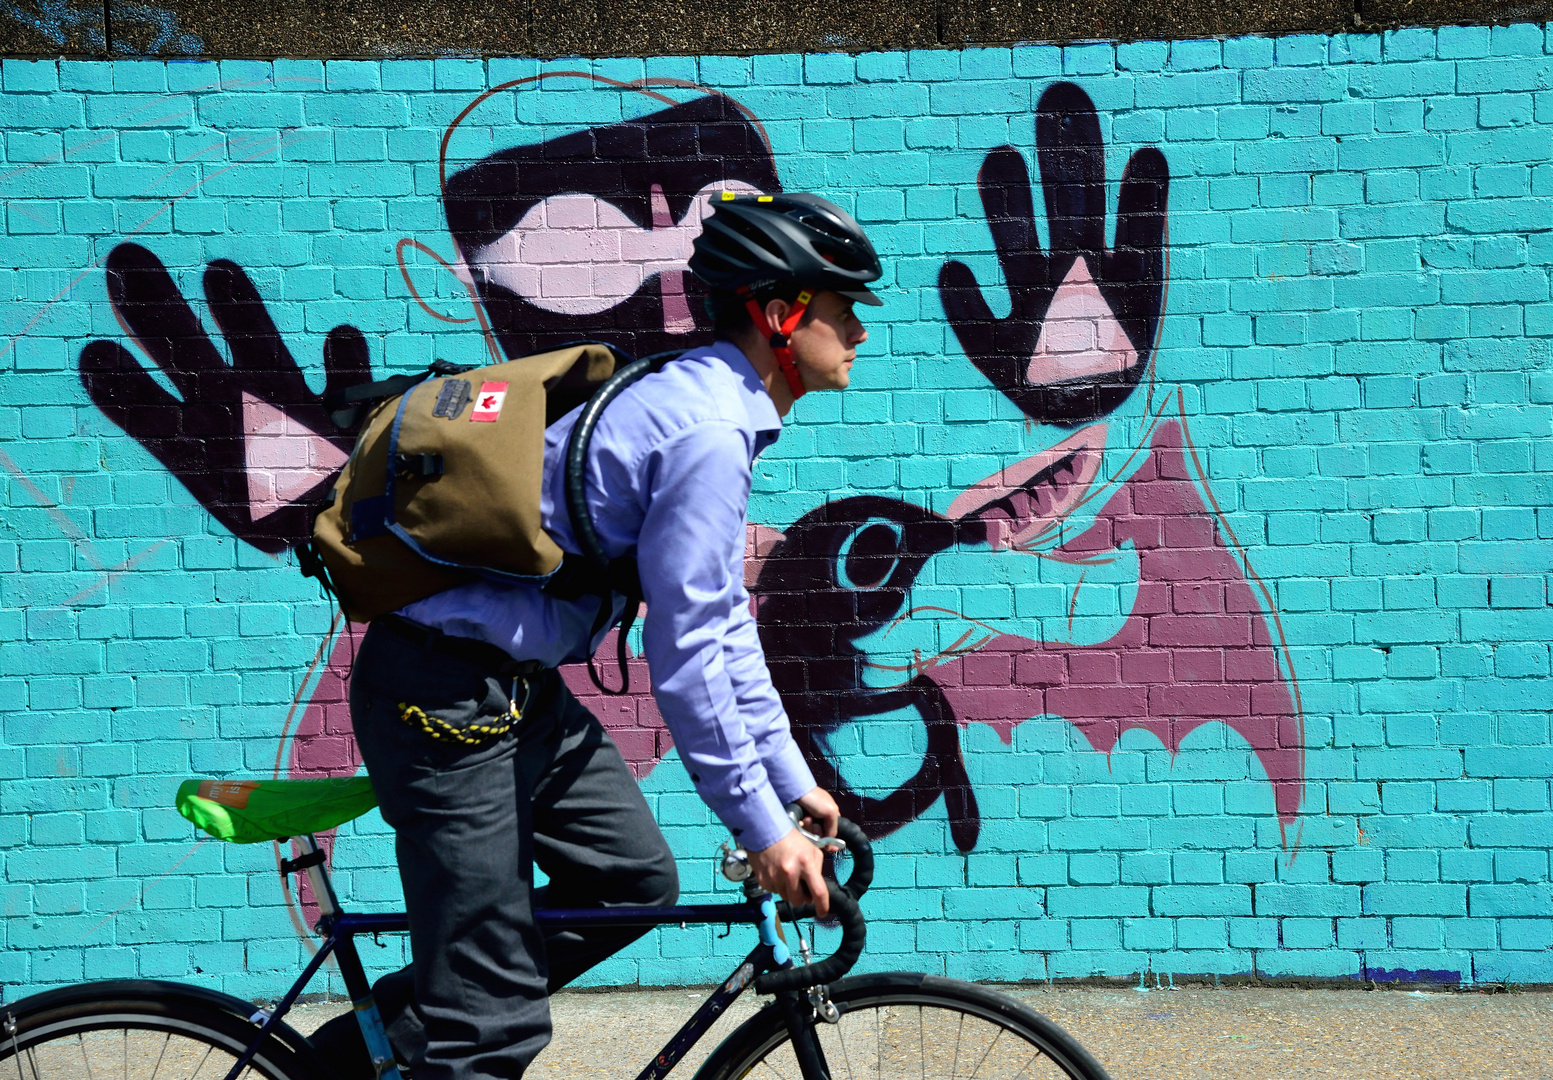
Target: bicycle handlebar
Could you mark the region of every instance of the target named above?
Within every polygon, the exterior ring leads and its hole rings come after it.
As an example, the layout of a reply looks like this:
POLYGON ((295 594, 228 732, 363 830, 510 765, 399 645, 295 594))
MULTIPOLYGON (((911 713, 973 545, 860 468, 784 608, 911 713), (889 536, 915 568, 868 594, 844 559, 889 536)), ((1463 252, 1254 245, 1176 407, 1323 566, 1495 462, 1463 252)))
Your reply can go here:
MULTIPOLYGON (((872 883, 874 859, 870 842, 860 828, 844 818, 838 822, 838 836, 845 842, 855 864, 845 885, 827 877, 831 915, 841 924, 842 940, 835 953, 818 963, 766 973, 754 982, 756 992, 773 994, 829 983, 846 974, 859 958, 866 942, 866 924, 858 900, 872 883)), ((790 922, 815 916, 812 904, 795 908, 783 901, 778 903, 778 916, 790 922)))
POLYGON ((861 828, 845 818, 839 818, 838 823, 838 837, 844 841, 853 860, 853 868, 844 887, 854 900, 860 900, 871 884, 874 874, 875 862, 871 843, 861 828))

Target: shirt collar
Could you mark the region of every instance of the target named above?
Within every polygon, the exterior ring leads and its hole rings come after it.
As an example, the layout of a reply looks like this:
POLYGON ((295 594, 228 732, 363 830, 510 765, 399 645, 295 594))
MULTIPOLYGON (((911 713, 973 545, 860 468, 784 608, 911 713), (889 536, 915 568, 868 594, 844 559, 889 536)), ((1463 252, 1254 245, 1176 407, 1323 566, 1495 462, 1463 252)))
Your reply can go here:
POLYGON ((739 379, 740 397, 745 407, 751 427, 756 435, 756 454, 775 442, 779 436, 783 425, 774 402, 751 362, 737 346, 725 340, 718 340, 704 351, 723 361, 739 379))

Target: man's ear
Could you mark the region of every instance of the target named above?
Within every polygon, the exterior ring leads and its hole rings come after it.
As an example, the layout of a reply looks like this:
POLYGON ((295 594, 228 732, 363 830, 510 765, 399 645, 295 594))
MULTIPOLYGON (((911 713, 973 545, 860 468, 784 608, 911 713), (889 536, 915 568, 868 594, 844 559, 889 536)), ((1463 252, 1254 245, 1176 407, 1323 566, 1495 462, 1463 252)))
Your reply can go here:
POLYGON ((769 300, 764 309, 765 314, 770 328, 773 333, 780 327, 790 312, 792 305, 788 302, 779 298, 769 300))

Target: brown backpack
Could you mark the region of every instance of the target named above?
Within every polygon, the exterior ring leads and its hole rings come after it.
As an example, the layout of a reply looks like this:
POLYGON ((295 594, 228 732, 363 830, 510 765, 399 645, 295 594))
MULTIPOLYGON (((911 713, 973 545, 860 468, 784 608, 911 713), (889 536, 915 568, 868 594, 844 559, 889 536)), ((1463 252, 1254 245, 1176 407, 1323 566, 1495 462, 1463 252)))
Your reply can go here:
MULTIPOLYGON (((635 361, 607 345, 588 342, 472 370, 441 363, 421 375, 404 375, 347 389, 333 418, 349 427, 359 409, 368 410, 357 441, 330 497, 315 518, 312 541, 300 551, 303 573, 320 578, 352 621, 368 621, 461 583, 479 579, 531 582, 564 599, 620 592, 628 597, 627 628, 640 596, 633 559, 606 559, 583 501, 581 468, 591 433, 604 406, 624 388, 674 354, 635 361), (546 426, 586 401, 589 405, 573 430, 568 452, 567 503, 583 556, 566 555, 542 527, 540 508, 546 426)), ((598 630, 613 605, 602 603, 598 630)))

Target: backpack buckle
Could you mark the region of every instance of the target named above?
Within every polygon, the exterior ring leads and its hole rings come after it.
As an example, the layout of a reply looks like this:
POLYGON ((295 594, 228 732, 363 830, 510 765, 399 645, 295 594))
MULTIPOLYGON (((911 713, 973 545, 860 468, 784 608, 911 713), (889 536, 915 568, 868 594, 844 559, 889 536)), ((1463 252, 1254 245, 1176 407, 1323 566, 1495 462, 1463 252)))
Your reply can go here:
POLYGON ((395 472, 398 478, 403 480, 430 479, 444 474, 444 460, 442 455, 430 453, 408 455, 402 454, 395 457, 395 472))

